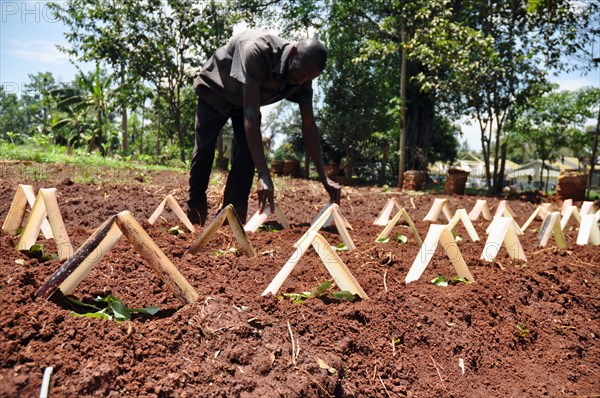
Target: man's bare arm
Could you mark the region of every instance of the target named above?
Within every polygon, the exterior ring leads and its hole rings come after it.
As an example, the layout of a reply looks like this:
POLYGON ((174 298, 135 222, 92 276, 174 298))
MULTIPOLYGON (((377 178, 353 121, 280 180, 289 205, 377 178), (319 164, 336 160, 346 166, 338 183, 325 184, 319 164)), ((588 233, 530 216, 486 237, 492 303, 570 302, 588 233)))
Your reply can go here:
POLYGON ((243 92, 244 108, 244 124, 247 143, 253 160, 258 172, 258 187, 259 210, 262 212, 268 202, 271 212, 274 212, 274 187, 272 182, 264 153, 260 128, 260 89, 258 85, 252 85, 244 84, 243 92))
POLYGON ((300 110, 302 122, 302 133, 306 148, 316 167, 319 177, 330 197, 332 203, 340 204, 341 191, 341 187, 326 176, 324 163, 322 154, 322 150, 319 131, 315 121, 312 103, 300 104, 300 110))

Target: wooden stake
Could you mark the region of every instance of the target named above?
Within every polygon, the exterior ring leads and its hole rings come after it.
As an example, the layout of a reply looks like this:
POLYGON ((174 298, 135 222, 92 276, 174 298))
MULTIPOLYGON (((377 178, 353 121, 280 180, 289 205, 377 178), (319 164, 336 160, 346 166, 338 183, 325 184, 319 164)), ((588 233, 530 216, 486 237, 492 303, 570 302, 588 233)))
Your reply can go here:
POLYGON ((474 242, 476 242, 480 240, 478 235, 465 209, 458 209, 455 213, 453 217, 448 224, 449 231, 453 231, 457 224, 458 224, 461 220, 469 235, 470 239, 474 242))
POLYGON ((227 216, 228 221, 234 235, 243 252, 249 257, 256 257, 257 254, 243 228, 240 220, 237 214, 233 205, 228 205, 227 216))
POLYGON ((375 225, 386 226, 389 222, 390 217, 395 207, 399 212, 402 208, 401 207, 395 198, 389 198, 384 208, 380 212, 377 218, 373 223, 375 225))
MULTIPOLYGON (((97 242, 94 241, 93 235, 85 242, 75 254, 74 258, 78 252, 84 248, 88 241, 90 241, 90 247, 84 250, 88 253, 83 261, 79 261, 80 265, 59 285, 59 288, 65 295, 72 294, 81 281, 86 277, 96 264, 100 262, 104 255, 110 251, 122 236, 121 231, 114 221, 106 233, 103 230, 104 238, 97 237, 101 240, 97 242)), ((112 216, 109 221, 114 220, 115 216, 112 216)))
POLYGON ((594 202, 590 201, 584 201, 582 204, 579 212, 581 216, 588 214, 592 214, 593 212, 594 202))
MULTIPOLYGON (((36 291, 35 295, 45 299, 49 298, 59 286, 64 294, 71 294, 80 282, 89 272, 93 267, 112 246, 105 246, 96 251, 101 244, 112 229, 114 224, 115 216, 112 216, 107 220, 98 228, 94 232, 70 258, 36 291)), ((120 238, 120 231, 118 235, 120 238)))
POLYGON ((581 217, 581 221, 578 236, 576 241, 577 245, 584 245, 589 244, 596 245, 600 245, 600 230, 598 226, 598 222, 594 214, 586 214, 581 217))
POLYGON ((495 213, 494 216, 503 216, 505 213, 506 210, 510 216, 514 219, 516 216, 514 212, 511 208, 506 200, 501 200, 499 203, 495 213))
MULTIPOLYGON (((19 228, 22 224, 28 204, 33 209, 36 199, 32 186, 28 185, 19 184, 2 228, 2 231, 8 235, 13 236, 17 236, 19 228)), ((45 239, 52 239, 53 237, 51 228, 46 217, 44 217, 41 226, 42 233, 44 234, 45 239)))
POLYGON ((568 209, 572 206, 573 206, 573 200, 571 199, 566 199, 563 203, 561 209, 561 216, 563 216, 568 209))
MULTIPOLYGON (((255 232, 268 218, 271 214, 270 208, 267 206, 261 214, 258 210, 244 226, 244 231, 249 232, 255 232)), ((280 209, 276 203, 275 205, 275 214, 280 224, 285 228, 290 228, 289 223, 286 218, 284 214, 280 209)))
POLYGON ((450 231, 446 225, 440 225, 432 224, 424 241, 405 279, 405 284, 418 280, 431 260, 440 241, 444 250, 459 277, 462 277, 474 283, 474 279, 470 272, 450 231))
POLYGON ((563 207, 564 212, 561 212, 562 217, 560 221, 560 226, 562 231, 565 231, 564 230, 568 224, 572 216, 573 217, 574 217, 579 224, 581 223, 581 217, 578 211, 576 206, 570 206, 566 209, 563 207))
POLYGON ((491 225, 491 232, 488 237, 484 247, 484 249, 480 258, 485 260, 491 262, 495 259, 501 247, 504 246, 508 252, 510 257, 514 259, 518 259, 526 262, 527 260, 522 247, 518 238, 518 234, 515 227, 515 223, 513 217, 495 217, 491 225))
POLYGON ((367 296, 347 267, 331 247, 327 240, 315 231, 310 231, 308 237, 302 241, 289 259, 262 294, 263 297, 270 293, 275 295, 279 290, 298 262, 311 244, 319 256, 338 287, 342 290, 346 290, 364 299, 369 298, 367 296))
POLYGON ((171 194, 168 194, 163 200, 148 220, 149 224, 154 224, 158 218, 164 210, 166 204, 168 204, 171 209, 177 217, 186 227, 189 231, 193 233, 196 231, 195 228, 185 213, 171 194))
POLYGON ((199 237, 193 243, 188 250, 190 253, 195 254, 201 250, 210 240, 221 226, 226 219, 227 219, 234 235, 240 246, 246 255, 250 257, 256 257, 256 252, 249 240, 243 229, 232 204, 229 204, 219 212, 211 224, 205 228, 199 237))
POLYGON ((375 240, 375 242, 380 242, 388 237, 392 230, 397 225, 402 217, 407 223, 417 243, 420 247, 423 243, 413 222, 406 210, 403 207, 392 219, 378 236, 375 240))
POLYGON ((442 211, 448 221, 452 220, 452 214, 449 207, 448 203, 448 199, 439 198, 435 198, 432 206, 427 214, 424 218, 423 221, 433 222, 437 222, 439 216, 442 211))
POLYGON ((556 211, 557 212, 553 212, 546 217, 541 228, 540 232, 538 236, 538 247, 545 247, 547 244, 551 235, 553 235, 556 243, 557 247, 561 249, 565 249, 568 247, 564 236, 561 229, 559 220, 560 218, 560 212, 556 211))
POLYGON ((37 240, 43 222, 47 214, 53 237, 56 242, 59 259, 66 259, 71 257, 73 253, 73 248, 71 244, 58 206, 55 187, 49 189, 40 189, 36 200, 24 228, 21 236, 16 246, 17 250, 24 251, 29 250, 37 240))
POLYGON ((120 229, 140 254, 149 264, 153 270, 163 281, 179 300, 185 303, 192 303, 198 300, 198 294, 156 244, 144 230, 129 211, 123 211, 117 215, 116 222, 120 229))
POLYGON ((355 246, 347 230, 348 222, 339 211, 339 206, 336 204, 330 204, 322 210, 313 222, 305 234, 297 240, 293 247, 298 247, 302 241, 308 237, 310 232, 314 232, 319 231, 330 218, 335 221, 336 228, 343 243, 345 243, 349 250, 354 250, 355 246), (333 214, 337 214, 337 217, 333 214))
POLYGON ((485 220, 490 221, 492 220, 492 216, 486 200, 478 199, 475 205, 469 214, 470 220, 474 221, 478 219, 481 214, 485 220))
POLYGON ((540 206, 538 206, 531 215, 521 228, 523 232, 527 229, 536 217, 540 214, 541 214, 542 221, 546 216, 547 214, 545 210, 540 206))

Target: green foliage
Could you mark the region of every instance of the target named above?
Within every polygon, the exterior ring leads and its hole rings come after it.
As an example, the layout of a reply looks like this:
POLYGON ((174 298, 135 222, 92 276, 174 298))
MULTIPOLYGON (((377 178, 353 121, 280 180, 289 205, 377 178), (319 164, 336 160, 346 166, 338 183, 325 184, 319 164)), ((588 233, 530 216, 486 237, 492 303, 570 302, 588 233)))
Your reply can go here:
POLYGON ((516 326, 520 338, 523 339, 527 338, 530 332, 527 328, 520 323, 517 323, 516 326))
POLYGON ((334 284, 330 281, 326 281, 321 284, 315 287, 312 291, 308 292, 294 293, 285 293, 277 297, 280 301, 286 298, 290 300, 295 304, 303 304, 307 300, 311 298, 315 298, 332 297, 339 300, 353 302, 356 298, 353 294, 347 291, 329 292, 328 293, 328 289, 334 284))
POLYGON ((142 314, 151 316, 156 314, 161 308, 154 306, 142 308, 129 308, 119 299, 109 294, 109 295, 103 298, 99 296, 95 298, 96 305, 88 304, 73 298, 67 297, 70 302, 78 306, 95 310, 94 312, 80 313, 73 311, 72 310, 71 315, 77 317, 86 317, 99 318, 107 320, 113 320, 120 322, 131 320, 133 314, 142 314))
POLYGON ((25 252, 29 257, 33 258, 37 258, 43 261, 53 260, 58 258, 57 255, 47 251, 43 244, 34 244, 25 252))
POLYGON ((453 278, 449 279, 443 276, 439 275, 437 277, 431 280, 431 283, 437 286, 442 287, 446 287, 450 285, 455 285, 460 283, 464 284, 468 284, 472 283, 463 277, 459 277, 457 276, 453 278))
POLYGON ((185 233, 178 225, 168 229, 167 232, 172 235, 178 236, 179 235, 185 234, 185 233))

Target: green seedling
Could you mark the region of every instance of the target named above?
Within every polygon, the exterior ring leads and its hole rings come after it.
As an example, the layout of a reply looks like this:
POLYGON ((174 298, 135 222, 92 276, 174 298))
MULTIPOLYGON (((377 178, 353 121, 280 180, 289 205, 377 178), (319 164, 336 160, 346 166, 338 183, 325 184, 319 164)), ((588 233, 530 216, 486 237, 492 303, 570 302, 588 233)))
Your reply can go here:
POLYGON ((169 234, 177 236, 185 233, 177 224, 176 226, 169 228, 167 231, 169 234))
POLYGON ((337 251, 347 251, 349 250, 348 246, 344 243, 343 242, 338 244, 333 248, 337 251))
POLYGON ((229 254, 237 255, 238 251, 237 248, 233 247, 232 247, 227 250, 217 250, 215 253, 216 256, 221 256, 229 254))
POLYGON ((103 308, 92 304, 88 304, 72 298, 66 298, 72 303, 76 305, 94 310, 94 312, 82 313, 78 313, 72 310, 71 315, 77 317, 86 317, 99 318, 107 320, 113 320, 120 322, 130 320, 134 313, 149 315, 151 316, 156 314, 161 308, 154 306, 142 308, 129 308, 119 299, 109 294, 109 295, 103 298, 99 296, 94 299, 101 306, 106 306, 103 308))
POLYGON ((294 304, 303 304, 307 300, 311 298, 321 298, 329 296, 335 298, 339 300, 352 302, 356 299, 355 295, 348 291, 328 292, 328 289, 334 284, 330 281, 326 281, 321 284, 315 287, 312 291, 308 292, 294 293, 285 293, 277 297, 280 301, 286 298, 290 299, 294 304))
POLYGON ((449 279, 443 276, 439 275, 437 277, 431 280, 431 283, 437 286, 442 287, 446 287, 450 285, 455 285, 461 283, 466 284, 470 284, 471 282, 466 279, 467 278, 457 276, 451 279, 449 279))
POLYGON ((516 327, 517 327, 519 333, 519 337, 522 339, 525 339, 528 335, 530 332, 529 330, 525 328, 522 324, 518 323, 517 323, 516 327))
POLYGON ((258 231, 273 232, 278 232, 281 231, 274 226, 275 225, 267 224, 261 224, 261 225, 258 229, 258 231))
POLYGON ((408 239, 405 235, 397 235, 395 239, 396 241, 396 242, 404 244, 407 243, 408 239))
POLYGON ((59 257, 55 254, 48 252, 45 247, 41 244, 35 244, 31 246, 29 250, 25 251, 25 254, 29 256, 31 258, 36 258, 40 259, 44 261, 56 259, 59 257))
POLYGON ((454 231, 451 231, 454 238, 457 243, 463 241, 463 238, 455 233, 454 231))
POLYGON ((379 243, 389 243, 389 237, 385 238, 379 239, 376 241, 379 243))

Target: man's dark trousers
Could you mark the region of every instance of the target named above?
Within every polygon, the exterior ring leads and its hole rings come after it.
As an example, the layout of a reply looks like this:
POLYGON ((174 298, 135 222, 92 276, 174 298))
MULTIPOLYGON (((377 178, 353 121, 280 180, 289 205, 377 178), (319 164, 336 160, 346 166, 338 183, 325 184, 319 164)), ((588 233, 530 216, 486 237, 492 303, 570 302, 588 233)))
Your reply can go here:
POLYGON ((230 172, 226 184, 223 201, 223 207, 233 204, 241 221, 245 223, 247 212, 248 198, 253 182, 255 167, 247 144, 244 125, 243 107, 235 107, 226 117, 205 102, 200 99, 198 101, 195 123, 195 144, 191 164, 189 184, 190 188, 188 202, 188 208, 196 208, 202 203, 206 203, 206 193, 213 163, 217 139, 221 130, 230 117, 232 121, 234 136, 232 147, 233 158, 230 172))

